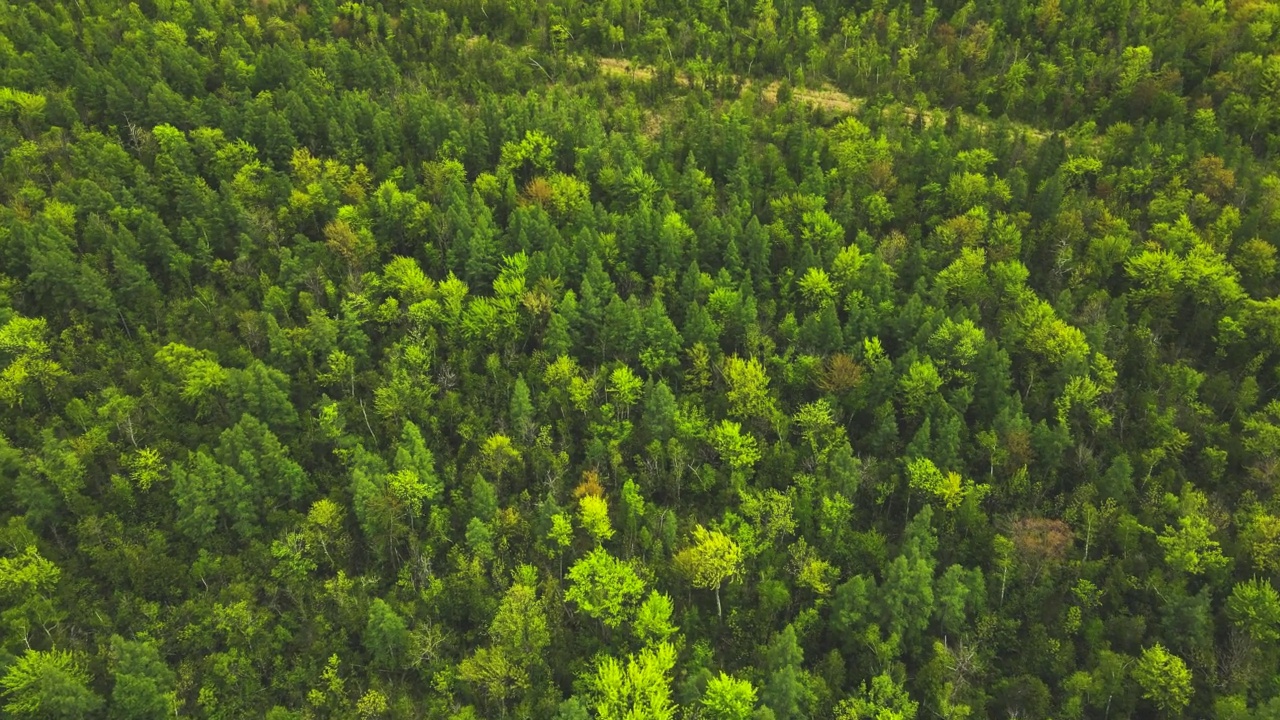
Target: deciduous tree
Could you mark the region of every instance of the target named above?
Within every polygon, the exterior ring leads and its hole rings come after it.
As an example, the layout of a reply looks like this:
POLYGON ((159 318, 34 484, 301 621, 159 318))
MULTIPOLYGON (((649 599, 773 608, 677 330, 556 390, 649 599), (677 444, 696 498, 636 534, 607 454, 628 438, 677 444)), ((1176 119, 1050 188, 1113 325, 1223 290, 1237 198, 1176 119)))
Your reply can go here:
POLYGON ((692 544, 675 556, 674 563, 696 588, 714 589, 717 602, 717 614, 721 616, 720 588, 725 580, 735 577, 741 572, 742 562, 742 552, 740 547, 731 539, 720 531, 707 529, 700 524, 693 529, 692 544))

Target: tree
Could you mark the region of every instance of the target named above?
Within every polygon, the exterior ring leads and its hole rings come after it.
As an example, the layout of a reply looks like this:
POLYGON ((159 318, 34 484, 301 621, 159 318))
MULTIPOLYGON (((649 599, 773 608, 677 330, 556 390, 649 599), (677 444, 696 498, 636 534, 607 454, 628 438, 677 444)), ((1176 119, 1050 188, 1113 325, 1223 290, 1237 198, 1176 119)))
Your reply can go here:
POLYGON ((201 352, 180 343, 170 343, 155 353, 155 359, 170 374, 176 377, 181 386, 179 394, 182 399, 195 404, 199 413, 207 412, 215 397, 223 391, 229 380, 231 373, 220 365, 209 351, 201 352))
POLYGON ((948 510, 954 510, 959 507, 966 494, 966 490, 972 491, 973 486, 972 482, 966 483, 959 474, 954 472, 942 473, 931 459, 925 458, 913 458, 907 465, 909 484, 911 489, 931 499, 942 501, 948 510))
POLYGON ((408 647, 409 633, 406 622, 390 605, 380 598, 375 598, 370 605, 364 636, 364 644, 376 665, 386 670, 397 669, 408 647))
POLYGON ((485 469, 489 471, 493 477, 498 478, 509 466, 521 462, 522 454, 514 445, 509 437, 503 434, 495 433, 486 438, 481 447, 481 458, 485 469))
POLYGON ((178 509, 177 528, 193 540, 200 543, 213 534, 220 518, 230 519, 234 528, 241 536, 254 535, 258 529, 253 489, 240 474, 233 469, 219 463, 204 452, 197 452, 185 463, 175 463, 171 471, 173 481, 172 494, 178 509))
POLYGON ((667 313, 661 298, 655 298, 644 311, 642 317, 642 337, 643 341, 639 356, 642 367, 651 374, 662 373, 665 369, 679 364, 679 355, 683 339, 667 313))
POLYGON ((661 643, 628 657, 625 665, 607 655, 598 661, 594 675, 587 679, 595 697, 594 706, 598 720, 627 720, 632 718, 650 720, 670 720, 675 717, 676 708, 670 699, 670 681, 668 674, 675 665, 675 650, 669 643, 661 643))
POLYGON ((831 584, 838 575, 838 569, 828 561, 819 556, 818 552, 802 536, 788 548, 791 556, 790 568, 795 575, 797 584, 801 587, 806 588, 820 596, 826 596, 831 590, 831 584))
POLYGON ((709 720, 749 720, 754 710, 757 698, 756 688, 748 681, 739 679, 722 672, 710 679, 700 701, 701 705, 709 720))
POLYGON ((881 673, 872 678, 870 684, 864 682, 856 695, 840 703, 836 710, 836 720, 915 720, 919 704, 911 700, 905 689, 887 673, 881 673))
POLYGON ((311 483, 302 467, 292 459, 277 435, 253 415, 244 414, 236 425, 221 434, 213 455, 216 460, 243 476, 256 501, 264 504, 299 500, 309 491, 311 483))
POLYGON ((1225 566, 1228 560, 1221 552, 1219 543, 1209 536, 1217 529, 1203 513, 1203 509, 1207 502, 1202 493, 1190 488, 1183 496, 1183 514, 1177 519, 1177 528, 1166 526, 1158 540, 1165 553, 1165 560, 1171 566, 1189 574, 1201 574, 1211 569, 1225 566))
POLYGON ((936 613, 940 620, 943 631, 950 635, 960 635, 965 627, 966 619, 971 611, 981 610, 985 596, 985 582, 981 569, 966 570, 958 564, 953 564, 937 579, 935 587, 936 613))
POLYGON ((1121 93, 1131 93, 1136 85, 1148 75, 1153 58, 1152 50, 1145 45, 1124 48, 1122 56, 1122 64, 1119 79, 1119 89, 1121 93))
POLYGON ((604 497, 589 494, 579 498, 579 515, 581 524, 598 544, 611 538, 614 534, 608 511, 608 503, 604 497))
POLYGON ((458 678, 481 687, 493 698, 500 703, 505 703, 506 699, 513 691, 527 686, 528 680, 527 676, 517 664, 512 656, 495 647, 486 647, 478 650, 472 655, 463 660, 458 667, 458 678))
POLYGON ((737 471, 745 470, 751 467, 762 458, 755 436, 748 434, 743 434, 741 424, 726 419, 711 429, 710 436, 710 443, 730 467, 737 471))
POLYGON ((905 638, 915 639, 926 629, 931 618, 935 601, 934 588, 935 553, 938 541, 931 527, 932 509, 928 505, 909 522, 902 553, 890 563, 880 593, 879 602, 882 619, 890 631, 899 633, 905 638))
POLYGON ((671 617, 673 605, 670 597, 655 590, 653 590, 637 611, 633 624, 633 628, 638 639, 647 646, 666 642, 670 636, 677 632, 677 628, 671 623, 671 617))
POLYGON ((810 267, 799 282, 800 291, 806 303, 816 311, 834 304, 837 297, 837 291, 829 276, 823 269, 816 267, 810 267))
POLYGON ((783 630, 776 634, 764 651, 764 668, 767 674, 761 697, 763 704, 770 708, 777 720, 804 720, 810 717, 809 708, 815 697, 802 667, 803 652, 798 643, 794 627, 789 623, 783 630))
POLYGON ((571 697, 561 703, 553 720, 591 720, 591 715, 581 700, 577 697, 571 697))
POLYGON ((659 380, 651 386, 645 396, 641 426, 651 438, 664 442, 670 439, 675 430, 675 418, 678 406, 675 395, 664 380, 659 380))
POLYGON ((394 465, 395 471, 389 479, 390 491, 403 505, 412 528, 416 519, 423 516, 423 505, 437 500, 443 490, 443 485, 436 472, 434 457, 426 445, 418 426, 405 420, 396 450, 394 465))
POLYGON ((464 254, 462 261, 463 275, 466 281, 474 287, 485 287, 498 273, 500 250, 498 243, 498 229, 495 224, 491 210, 481 197, 478 191, 473 189, 470 198, 471 226, 460 237, 460 253, 464 254))
POLYGON ((533 586, 537 575, 531 567, 524 566, 517 571, 518 579, 506 592, 489 627, 490 646, 478 650, 459 664, 459 677, 484 688, 493 699, 503 702, 512 690, 528 688, 530 683, 529 668, 541 661, 541 652, 550 642, 547 620, 533 586))
POLYGON ((523 438, 526 442, 532 439, 535 429, 534 412, 528 386, 523 377, 518 377, 515 382, 512 393, 509 411, 509 416, 514 430, 519 437, 523 438))
POLYGON ((536 574, 532 567, 524 566, 518 571, 519 579, 505 593, 490 628, 490 635, 496 645, 511 650, 522 663, 531 663, 537 660, 542 649, 549 644, 550 638, 546 616, 536 596, 534 585, 536 574))
POLYGON ((718 530, 709 531, 699 523, 693 530, 692 545, 679 553, 674 558, 675 565, 697 588, 714 589, 717 602, 717 616, 722 616, 720 596, 720 588, 724 581, 738 575, 741 571, 743 557, 741 548, 730 538, 718 530))
POLYGON ((899 381, 899 387, 902 393, 905 408, 911 415, 919 415, 925 411, 929 403, 937 394, 943 383, 936 367, 930 359, 926 359, 913 362, 899 381))
POLYGON ((114 683, 111 699, 111 716, 133 720, 160 720, 175 715, 177 704, 174 673, 164 662, 154 642, 145 638, 129 641, 117 635, 112 637, 110 646, 114 683))
POLYGON ((41 386, 47 391, 52 389, 57 381, 67 374, 59 364, 50 358, 50 349, 44 338, 47 331, 46 321, 41 318, 25 318, 15 314, 0 329, 0 364, 4 365, 0 373, 0 399, 10 406, 21 406, 27 390, 34 386, 41 386))
POLYGON ((563 553, 572 543, 572 525, 569 514, 563 513, 556 513, 551 518, 551 527, 548 531, 547 538, 550 542, 554 551, 553 555, 560 558, 560 569, 562 573, 563 553))
POLYGON ((730 413, 733 417, 745 421, 756 419, 769 420, 774 412, 774 401, 769 392, 769 378, 761 362, 753 357, 745 360, 736 356, 725 359, 722 369, 726 384, 730 413))
POLYGON ((1133 676, 1143 691, 1143 697, 1153 702, 1163 711, 1170 715, 1178 716, 1189 703, 1193 692, 1191 673, 1182 659, 1168 652, 1161 644, 1157 644, 1144 650, 1133 670, 1133 676))
POLYGON ((639 339, 641 331, 639 312, 634 303, 634 297, 631 302, 623 301, 620 295, 615 294, 604 309, 602 319, 601 346, 604 359, 613 359, 627 357, 633 354, 635 341, 639 339))
POLYGON ((616 405, 620 417, 625 419, 629 414, 629 410, 640 398, 643 387, 643 383, 627 365, 619 365, 610 373, 608 385, 608 393, 616 405))
POLYGON ((70 652, 62 650, 39 651, 27 649, 6 671, 0 682, 6 701, 3 709, 15 717, 46 718, 84 718, 102 706, 102 699, 89 688, 90 676, 74 659, 70 652))
MULTIPOLYGON (((297 412, 290 398, 290 378, 285 373, 260 361, 255 360, 242 371, 226 370, 225 390, 232 412, 236 415, 247 414, 258 419, 277 432, 283 432, 296 427, 298 420, 297 412)), ((198 363, 197 368, 208 367, 211 372, 212 366, 198 363)))
POLYGON ((1239 583, 1235 585, 1227 602, 1227 612, 1230 619, 1256 641, 1263 643, 1271 642, 1280 639, 1280 596, 1268 581, 1255 578, 1249 581, 1239 583))
POLYGON ((834 419, 832 407, 824 398, 815 402, 805 404, 795 413, 794 420, 800 429, 815 458, 825 459, 831 446, 839 439, 844 437, 843 431, 838 429, 834 419))
POLYGON ((623 484, 621 494, 624 517, 624 527, 628 536, 633 540, 647 511, 648 506, 635 480, 628 478, 623 484))
MULTIPOLYGON (((54 602, 54 597, 62 572, 58 566, 42 556, 35 544, 29 544, 19 556, 12 558, 0 557, 0 596, 8 609, 0 615, 0 626, 10 642, 24 638, 36 627, 58 622, 63 615, 54 602)), ((34 535, 24 539, 14 538, 21 541, 34 543, 34 535)), ((29 534, 24 522, 15 523, 11 520, 29 534)))
POLYGON ((598 620, 607 628, 616 628, 631 615, 632 608, 644 592, 644 583, 629 564, 615 558, 602 548, 597 547, 574 564, 569 571, 570 587, 565 594, 565 599, 575 603, 581 611, 598 620))

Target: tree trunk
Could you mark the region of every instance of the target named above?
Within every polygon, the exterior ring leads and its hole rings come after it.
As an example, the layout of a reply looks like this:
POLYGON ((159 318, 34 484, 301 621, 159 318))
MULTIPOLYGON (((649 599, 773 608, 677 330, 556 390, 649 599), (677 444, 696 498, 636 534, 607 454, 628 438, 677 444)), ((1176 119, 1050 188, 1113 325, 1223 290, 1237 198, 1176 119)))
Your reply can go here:
POLYGON ((720 587, 718 584, 715 589, 715 595, 717 602, 717 612, 718 618, 722 618, 722 610, 720 596, 720 587))

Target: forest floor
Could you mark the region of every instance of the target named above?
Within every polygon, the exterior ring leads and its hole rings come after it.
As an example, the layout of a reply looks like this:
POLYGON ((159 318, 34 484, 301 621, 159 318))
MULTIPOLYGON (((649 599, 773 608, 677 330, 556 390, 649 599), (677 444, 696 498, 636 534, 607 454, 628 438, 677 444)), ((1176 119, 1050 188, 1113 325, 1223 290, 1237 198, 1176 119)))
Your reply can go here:
MULTIPOLYGON (((792 88, 793 97, 811 106, 820 108, 839 114, 857 114, 867 102, 865 98, 850 95, 825 83, 821 88, 792 88)), ((623 76, 636 80, 648 81, 656 77, 656 70, 649 66, 638 64, 626 59, 601 57, 599 61, 600 72, 608 75, 623 76)), ((978 117, 968 113, 960 113, 960 123, 975 125, 982 133, 991 130, 995 125, 994 121, 978 117)), ((1018 122, 1012 122, 1011 127, 1038 140, 1049 138, 1052 132, 1018 122)), ((764 97, 775 104, 781 82, 775 80, 764 87, 764 97)), ((943 113, 939 109, 923 113, 923 122, 928 126, 943 120, 943 113)), ((913 122, 920 113, 917 108, 903 104, 900 108, 913 122)), ((691 84, 687 76, 677 75, 676 83, 686 87, 691 84)), ((754 83, 749 80, 744 83, 744 88, 754 83)), ((884 108, 886 113, 891 112, 891 108, 884 108)))
MULTIPOLYGON (((827 85, 821 89, 801 88, 793 88, 793 96, 809 104, 840 113, 855 113, 865 104, 865 99, 851 96, 827 85)), ((608 75, 625 76, 632 79, 645 81, 652 80, 656 75, 654 68, 636 64, 628 60, 616 58, 599 58, 599 65, 601 72, 608 75)), ((764 96, 771 102, 775 102, 781 81, 774 81, 764 87, 764 96)), ((687 87, 691 84, 687 76, 679 75, 676 79, 677 84, 687 87)), ((744 88, 755 84, 749 80, 743 84, 744 88)))

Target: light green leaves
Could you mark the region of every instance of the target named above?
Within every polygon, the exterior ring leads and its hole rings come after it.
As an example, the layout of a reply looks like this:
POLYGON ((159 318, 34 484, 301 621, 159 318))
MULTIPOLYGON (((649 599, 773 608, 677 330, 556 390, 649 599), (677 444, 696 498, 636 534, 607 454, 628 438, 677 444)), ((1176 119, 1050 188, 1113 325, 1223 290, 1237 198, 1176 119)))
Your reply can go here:
POLYGON ((12 558, 0 557, 0 596, 12 601, 17 597, 38 593, 44 594, 52 590, 57 583, 61 574, 59 568, 52 562, 42 557, 34 545, 26 548, 18 557, 12 558))
POLYGON ((754 436, 742 433, 742 428, 739 423, 724 419, 721 423, 711 429, 709 441, 723 459, 735 470, 744 470, 751 467, 761 459, 762 455, 754 436))
POLYGON ((16 718, 83 718, 102 704, 102 700, 89 689, 89 674, 75 662, 70 652, 57 650, 37 651, 29 649, 10 666, 0 683, 6 702, 3 709, 16 718))
POLYGON ((607 627, 616 628, 631 616, 632 610, 645 588, 644 583, 629 564, 615 558, 602 548, 597 547, 574 564, 569 571, 570 586, 564 599, 575 603, 582 612, 601 621, 607 627))
POLYGON ((6 113, 15 110, 20 118, 25 121, 30 122, 41 117, 48 101, 44 95, 29 93, 7 87, 0 87, 0 106, 6 113))
POLYGON ((958 323, 947 317, 930 338, 929 347, 933 356, 944 360, 947 368, 952 374, 963 374, 975 360, 986 339, 984 333, 968 318, 958 323))
POLYGON ((513 172, 527 163, 533 166, 537 171, 550 172, 554 167, 555 140, 540 131, 527 131, 519 142, 507 142, 502 145, 499 165, 500 170, 513 172))
POLYGON ((864 683, 856 695, 842 702, 836 709, 836 720, 915 720, 919 704, 911 700, 904 687, 885 672, 873 677, 870 684, 864 683))
POLYGON ((1182 659, 1167 650, 1158 643, 1152 647, 1145 649, 1133 671, 1133 676, 1143 690, 1143 697, 1154 702, 1161 710, 1174 715, 1180 713, 1189 703, 1193 693, 1191 673, 1182 659))
POLYGON ((914 458, 907 463, 907 470, 910 488, 928 497, 941 501, 949 511, 959 507, 966 497, 975 493, 980 498, 990 490, 987 485, 976 485, 970 480, 965 479, 953 470, 944 474, 929 458, 914 458))
POLYGON ((801 293, 806 303, 814 309, 819 309, 833 305, 837 297, 837 289, 826 272, 820 267, 810 267, 799 282, 801 293))
POLYGON ((904 405, 908 412, 915 414, 924 411, 927 403, 934 397, 942 385, 942 380, 936 367, 931 360, 927 358, 912 363, 907 372, 899 381, 899 387, 903 396, 904 405))
POLYGON ((988 289, 988 281, 985 273, 987 258, 983 248, 962 248, 960 255, 937 275, 936 286, 945 294, 953 294, 961 300, 971 302, 982 296, 988 289))
POLYGON ((697 587, 707 589, 717 588, 726 580, 736 575, 741 570, 742 554, 740 547, 725 534, 715 530, 708 530, 700 524, 693 529, 693 544, 675 556, 674 561, 677 567, 697 587))
POLYGON ((435 285, 422 269, 415 259, 404 257, 396 257, 384 267, 383 275, 385 284, 397 294, 404 305, 409 306, 432 297, 435 293, 435 285))
POLYGON ((1218 542, 1210 537, 1217 529, 1203 512, 1207 501, 1202 493, 1190 489, 1183 498, 1183 514, 1177 519, 1177 527, 1166 526, 1157 540, 1165 552, 1165 560, 1170 566, 1192 575, 1202 574, 1212 569, 1226 566, 1228 560, 1222 553, 1218 542))
POLYGON ((757 691, 750 681, 739 679, 722 672, 717 676, 712 677, 708 682, 700 702, 704 712, 710 720, 748 720, 753 712, 757 698, 757 691))
POLYGON ((1145 45, 1124 48, 1121 59, 1122 65, 1119 80, 1119 89, 1123 92, 1128 92, 1133 90, 1137 83, 1149 75, 1151 65, 1153 61, 1153 54, 1151 48, 1145 45))
POLYGON ((3 368, 0 372, 0 400, 11 406, 21 406, 25 390, 33 384, 38 384, 50 390, 56 381, 66 374, 59 364, 48 358, 50 350, 44 338, 47 329, 46 322, 40 318, 27 318, 16 316, 0 327, 0 364, 3 368))
POLYGON ((537 579, 532 567, 525 566, 516 575, 523 575, 505 593, 489 629, 492 642, 491 647, 481 648, 459 665, 459 675, 463 679, 485 688, 491 697, 502 698, 513 689, 529 686, 529 667, 541 660, 541 652, 550 642, 547 620, 532 583, 537 579))
POLYGON ((181 386, 180 394, 183 399, 203 407, 212 394, 223 387, 227 383, 229 372, 213 359, 213 354, 206 351, 200 351, 179 343, 170 343, 156 353, 156 359, 166 370, 177 378, 181 386))
POLYGON ((820 399, 814 402, 802 405, 796 413, 794 419, 796 423, 800 428, 803 436, 816 456, 825 457, 829 445, 843 435, 843 431, 838 428, 835 422, 833 409, 828 401, 824 399, 820 399))
POLYGON ((1227 603, 1227 612, 1233 623, 1257 642, 1272 642, 1280 638, 1280 595, 1267 580, 1255 578, 1249 581, 1236 584, 1227 603))
POLYGON ((557 548, 561 551, 569 547, 572 542, 572 525, 568 514, 562 513, 557 513, 551 517, 552 524, 547 536, 548 540, 557 548))
POLYGON ((608 390, 609 394, 620 407, 627 408, 633 405, 639 400, 643 386, 643 382, 627 365, 620 365, 609 374, 608 390))
POLYGON ((769 378, 761 362, 754 357, 747 359, 734 356, 725 359, 722 369, 727 387, 727 396, 730 408, 730 415, 743 421, 758 418, 769 419, 774 407, 774 402, 769 393, 769 378))
POLYGON ((669 720, 675 717, 676 706, 670 700, 670 680, 668 676, 675 663, 675 650, 669 643, 661 643, 628 657, 625 664, 607 656, 599 660, 594 676, 587 678, 595 696, 594 708, 599 720, 669 720))
POLYGON ((579 498, 579 518, 582 525, 598 544, 613 537, 614 533, 608 512, 608 504, 606 498, 589 494, 579 498))
POLYGON ((671 598, 667 595, 653 590, 637 611, 633 629, 638 639, 647 646, 663 643, 679 629, 671 621, 673 606, 671 598))
POLYGON ((522 455, 508 436, 498 433, 491 435, 483 442, 480 450, 482 461, 486 469, 495 477, 499 477, 509 466, 521 462, 522 455))

